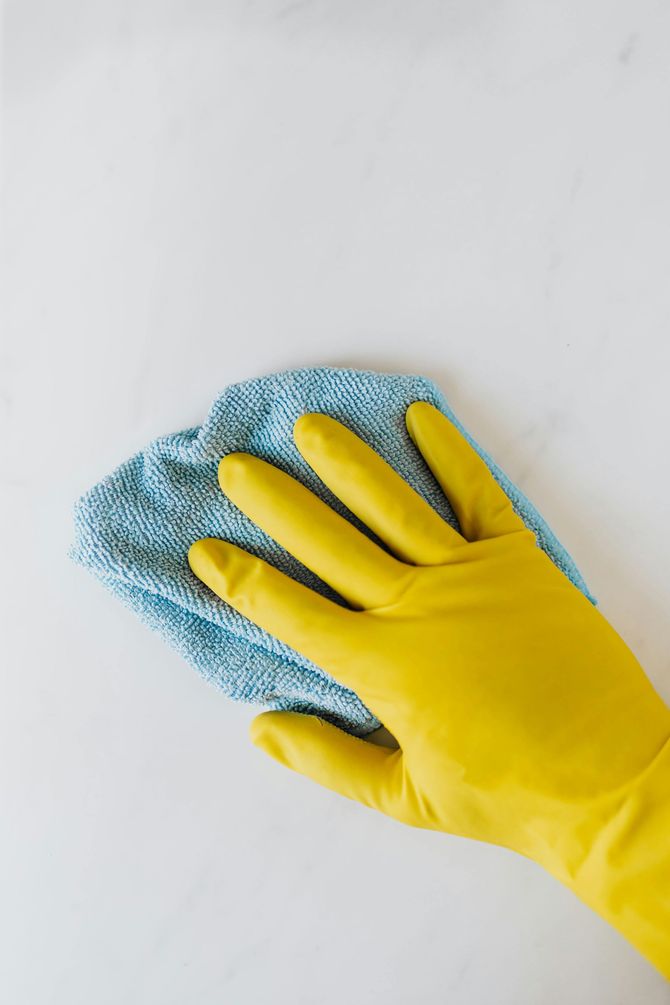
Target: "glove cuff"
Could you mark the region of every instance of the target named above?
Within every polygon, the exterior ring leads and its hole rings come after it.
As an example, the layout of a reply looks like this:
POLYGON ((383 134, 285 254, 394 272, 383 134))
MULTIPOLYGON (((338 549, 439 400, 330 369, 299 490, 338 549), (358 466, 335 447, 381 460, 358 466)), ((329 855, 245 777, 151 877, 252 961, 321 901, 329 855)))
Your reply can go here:
POLYGON ((621 794, 583 859, 560 878, 584 901, 618 930, 670 980, 670 738, 646 770, 621 794))

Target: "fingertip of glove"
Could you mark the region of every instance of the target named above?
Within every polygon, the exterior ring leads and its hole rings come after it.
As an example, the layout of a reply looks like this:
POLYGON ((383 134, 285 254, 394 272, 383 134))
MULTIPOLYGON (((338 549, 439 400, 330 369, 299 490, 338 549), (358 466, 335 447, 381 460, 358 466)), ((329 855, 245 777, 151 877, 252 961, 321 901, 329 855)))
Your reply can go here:
POLYGON ((189 566, 195 575, 202 579, 205 572, 211 560, 211 553, 213 546, 217 543, 217 539, 211 538, 203 538, 192 543, 188 549, 187 558, 189 566))
POLYGON ((317 412, 309 412, 301 414, 296 420, 293 427, 294 440, 299 449, 317 445, 322 441, 330 424, 337 421, 325 414, 317 412))
POLYGON ((281 763, 287 763, 284 749, 285 745, 282 741, 282 730, 278 724, 292 713, 277 711, 267 711, 256 716, 249 725, 249 735, 252 743, 259 749, 281 763))
POLYGON ((431 403, 423 400, 417 400, 409 405, 405 414, 405 423, 408 431, 412 436, 416 426, 421 420, 437 410, 431 403))
POLYGON ((253 455, 240 451, 236 451, 222 457, 219 462, 218 469, 218 479, 219 485, 225 494, 229 494, 241 480, 246 477, 256 460, 253 455))
POLYGON ((249 736, 252 743, 259 747, 262 743, 263 737, 267 730, 267 718, 273 714, 270 712, 264 712, 254 717, 249 726, 249 736))

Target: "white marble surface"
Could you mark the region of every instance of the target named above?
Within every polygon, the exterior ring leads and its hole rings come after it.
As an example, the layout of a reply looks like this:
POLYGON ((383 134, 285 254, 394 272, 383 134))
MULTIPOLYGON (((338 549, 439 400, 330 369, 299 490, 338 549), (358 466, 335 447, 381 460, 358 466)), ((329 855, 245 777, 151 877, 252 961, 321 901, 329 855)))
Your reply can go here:
POLYGON ((578 560, 606 613, 633 647, 662 693, 670 700, 670 466, 668 458, 670 336, 669 221, 670 6, 657 0, 385 2, 381 0, 210 0, 18 0, 5 6, 4 55, 6 307, 0 367, 3 556, 2 617, 0 985, 7 1005, 332 1005, 343 1001, 405 1005, 659 1005, 670 1000, 669 986, 612 930, 531 864, 500 850, 407 829, 324 792, 268 761, 246 741, 251 709, 230 705, 66 558, 74 497, 154 435, 199 422, 215 392, 230 381, 288 366, 329 363, 423 372, 438 380, 471 430, 532 497, 578 560))

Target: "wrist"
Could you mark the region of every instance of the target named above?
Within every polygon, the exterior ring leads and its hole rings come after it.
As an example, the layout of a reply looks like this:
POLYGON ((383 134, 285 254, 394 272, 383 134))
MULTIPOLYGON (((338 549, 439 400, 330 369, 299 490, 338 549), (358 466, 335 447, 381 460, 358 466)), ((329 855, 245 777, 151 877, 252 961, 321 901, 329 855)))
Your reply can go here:
POLYGON ((592 817, 572 833, 570 841, 563 847, 559 865, 552 861, 547 867, 586 903, 616 928, 670 980, 670 737, 646 769, 622 790, 597 806, 592 817))

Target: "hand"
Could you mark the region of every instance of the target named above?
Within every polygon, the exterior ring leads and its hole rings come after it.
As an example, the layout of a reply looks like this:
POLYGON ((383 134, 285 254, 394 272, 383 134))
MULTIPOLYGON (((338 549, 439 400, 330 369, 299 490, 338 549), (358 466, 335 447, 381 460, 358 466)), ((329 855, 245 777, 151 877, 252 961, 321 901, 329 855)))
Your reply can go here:
POLYGON ((223 600, 356 691, 394 736, 399 746, 392 750, 351 736, 316 717, 287 712, 266 712, 253 720, 252 740, 278 760, 328 787, 405 822, 504 845, 535 859, 594 904, 602 897, 602 855, 612 854, 609 839, 640 792, 639 783, 670 750, 670 713, 627 646, 599 612, 541 550, 478 454, 436 408, 418 401, 407 410, 407 429, 456 512, 461 533, 454 530, 370 448, 338 422, 324 415, 304 414, 295 425, 295 442, 302 455, 327 486, 383 543, 378 545, 288 475, 250 454, 224 456, 218 472, 222 489, 242 511, 342 596, 346 607, 321 596, 231 544, 213 539, 197 541, 188 552, 192 570, 223 600))

